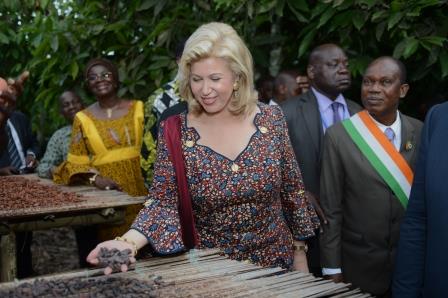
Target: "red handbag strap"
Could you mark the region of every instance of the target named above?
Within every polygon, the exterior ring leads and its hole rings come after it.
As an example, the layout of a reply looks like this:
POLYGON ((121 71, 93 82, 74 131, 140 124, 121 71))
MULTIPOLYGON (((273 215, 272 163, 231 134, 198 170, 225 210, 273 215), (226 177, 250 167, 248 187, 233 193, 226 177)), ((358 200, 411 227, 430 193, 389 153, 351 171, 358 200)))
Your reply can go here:
POLYGON ((165 128, 164 133, 169 153, 169 157, 172 162, 175 169, 177 183, 179 196, 178 205, 178 210, 180 221, 183 241, 185 246, 190 249, 195 247, 198 242, 197 232, 195 227, 191 199, 188 187, 185 168, 185 163, 183 157, 181 139, 181 120, 180 115, 175 115, 165 119, 165 128))

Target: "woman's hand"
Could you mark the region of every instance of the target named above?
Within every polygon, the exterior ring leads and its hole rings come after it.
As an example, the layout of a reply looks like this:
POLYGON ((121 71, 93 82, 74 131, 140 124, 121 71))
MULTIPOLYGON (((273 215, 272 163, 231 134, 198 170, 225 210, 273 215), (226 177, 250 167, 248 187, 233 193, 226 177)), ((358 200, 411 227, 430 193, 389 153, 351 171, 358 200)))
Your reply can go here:
MULTIPOLYGON (((295 249, 294 251, 294 255, 293 270, 296 270, 305 273, 309 273, 309 271, 306 254, 305 250, 301 249, 295 249)), ((305 242, 303 241, 294 241, 294 245, 297 247, 303 247, 305 246, 305 242)))
MULTIPOLYGON (((120 251, 129 249, 133 252, 135 247, 130 243, 124 241, 112 240, 108 240, 97 245, 96 248, 91 251, 87 257, 86 261, 94 265, 99 265, 99 259, 98 259, 101 248, 106 248, 109 250, 116 249, 120 251)), ((107 275, 111 274, 113 270, 111 267, 106 267, 104 270, 104 274, 107 275)), ((121 264, 121 272, 125 272, 130 268, 125 264, 121 264)), ((129 259, 131 264, 136 262, 135 255, 132 255, 129 259)))
POLYGON ((98 188, 104 190, 110 190, 114 189, 115 190, 122 191, 122 189, 119 184, 116 183, 116 182, 109 178, 98 175, 97 175, 94 181, 94 185, 98 188))

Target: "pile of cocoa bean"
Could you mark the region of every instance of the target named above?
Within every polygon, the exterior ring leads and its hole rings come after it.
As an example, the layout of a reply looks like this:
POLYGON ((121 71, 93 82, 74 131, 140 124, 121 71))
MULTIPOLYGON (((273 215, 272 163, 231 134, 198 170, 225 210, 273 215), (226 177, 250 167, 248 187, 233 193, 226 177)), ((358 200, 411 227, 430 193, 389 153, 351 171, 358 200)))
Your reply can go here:
MULTIPOLYGON (((157 290, 173 284, 167 284, 162 280, 160 276, 150 276, 144 280, 135 278, 131 278, 107 276, 92 278, 83 278, 79 277, 68 279, 60 279, 52 280, 36 279, 33 283, 25 282, 14 288, 5 290, 0 289, 0 297, 8 298, 51 297, 81 297, 85 298, 104 297, 109 297, 113 298, 122 297, 128 297, 132 298, 137 297, 161 297, 157 290)), ((175 293, 175 297, 179 297, 175 293)))
POLYGON ((2 206, 1 214, 15 211, 19 209, 61 206, 74 203, 82 202, 81 195, 60 190, 57 186, 39 184, 37 181, 30 180, 19 176, 8 176, 6 177, 0 177, 0 206, 2 206))

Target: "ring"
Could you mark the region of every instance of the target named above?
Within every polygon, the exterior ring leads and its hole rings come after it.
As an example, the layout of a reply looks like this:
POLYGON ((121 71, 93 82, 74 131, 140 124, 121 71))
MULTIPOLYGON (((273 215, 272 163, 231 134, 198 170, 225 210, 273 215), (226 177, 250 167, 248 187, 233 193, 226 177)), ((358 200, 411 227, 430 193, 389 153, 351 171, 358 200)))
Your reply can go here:
POLYGON ((106 190, 110 190, 111 189, 110 186, 106 186, 105 189, 106 190))

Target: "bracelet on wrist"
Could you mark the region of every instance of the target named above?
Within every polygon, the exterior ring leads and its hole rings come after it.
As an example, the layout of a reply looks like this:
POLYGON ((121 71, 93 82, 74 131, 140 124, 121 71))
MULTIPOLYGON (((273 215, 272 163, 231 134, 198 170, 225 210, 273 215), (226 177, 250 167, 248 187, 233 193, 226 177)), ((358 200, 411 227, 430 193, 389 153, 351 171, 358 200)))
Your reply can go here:
POLYGON ((302 245, 298 245, 294 244, 293 247, 294 251, 304 251, 306 254, 308 250, 308 248, 307 244, 302 245))
POLYGON ((118 236, 117 238, 116 236, 114 240, 125 242, 132 245, 133 247, 133 252, 132 250, 133 256, 136 256, 138 251, 137 246, 135 242, 126 238, 118 236))

